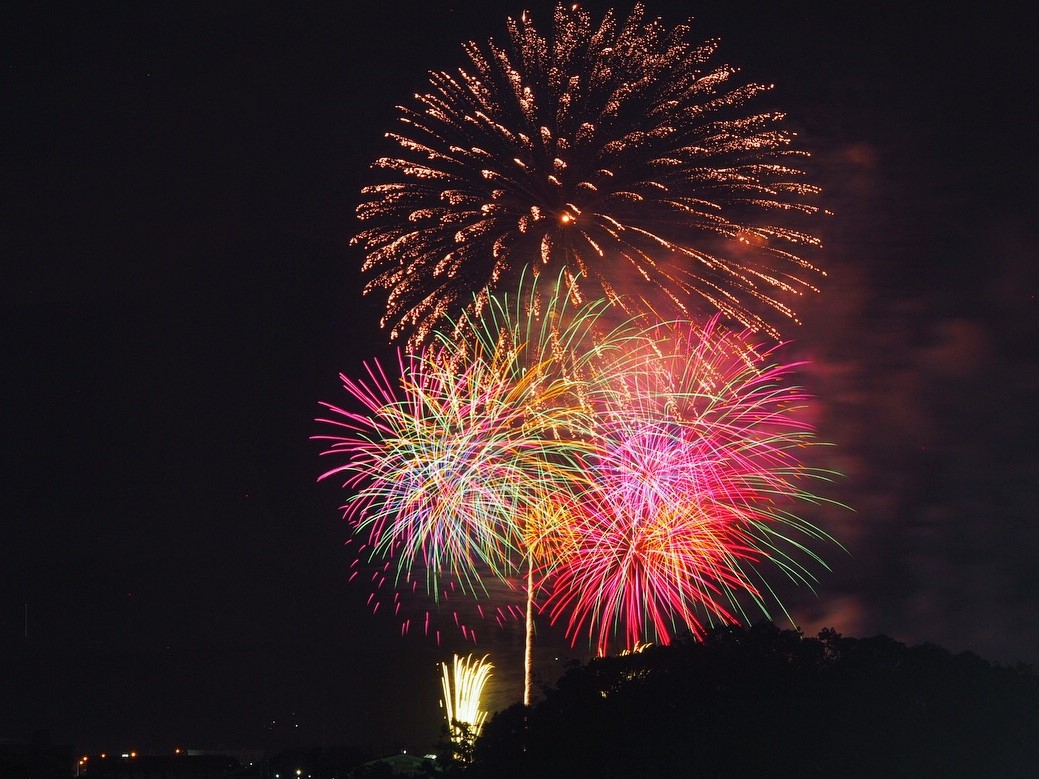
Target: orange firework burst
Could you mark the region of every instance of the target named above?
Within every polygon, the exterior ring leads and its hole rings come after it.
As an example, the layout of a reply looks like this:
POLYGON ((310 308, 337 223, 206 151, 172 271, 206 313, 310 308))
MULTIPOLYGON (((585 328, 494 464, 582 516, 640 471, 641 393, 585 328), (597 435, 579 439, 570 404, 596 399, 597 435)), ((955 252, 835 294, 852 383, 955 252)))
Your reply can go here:
POLYGON ((691 41, 688 23, 671 28, 647 18, 638 4, 624 21, 609 11, 597 26, 586 11, 557 6, 549 36, 542 35, 527 16, 509 21, 507 41, 465 44, 466 66, 456 71, 431 72, 429 88, 400 109, 400 130, 386 134, 397 146, 395 154, 375 160, 376 182, 364 188, 357 214, 366 227, 353 239, 366 252, 365 271, 372 274, 366 291, 384 290, 388 295, 385 321, 394 339, 407 335, 412 346, 422 343, 441 320, 468 308, 478 314, 496 290, 528 264, 569 275, 574 296, 605 297, 631 310, 686 316, 696 307, 723 314, 747 327, 778 335, 777 321, 796 319, 788 299, 810 288, 818 270, 804 255, 819 243, 802 221, 820 210, 811 202, 818 189, 805 181, 781 113, 749 111, 746 106, 770 86, 732 83, 735 68, 710 63, 718 43, 691 41))

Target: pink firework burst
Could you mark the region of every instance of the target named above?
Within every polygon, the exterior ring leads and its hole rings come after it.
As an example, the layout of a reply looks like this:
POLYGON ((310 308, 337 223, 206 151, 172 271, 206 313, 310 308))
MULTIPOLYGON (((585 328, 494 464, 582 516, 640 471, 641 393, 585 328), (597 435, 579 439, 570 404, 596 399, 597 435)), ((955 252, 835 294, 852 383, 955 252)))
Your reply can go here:
POLYGON ((548 577, 549 596, 545 605, 554 620, 564 620, 572 642, 584 633, 602 654, 618 638, 629 648, 646 639, 666 643, 681 629, 702 635, 703 622, 738 622, 749 599, 767 614, 765 594, 771 592, 758 568, 767 561, 802 584, 812 580, 802 561, 805 555, 819 561, 798 538, 822 538, 826 535, 793 512, 798 503, 820 501, 802 487, 805 479, 828 475, 801 463, 799 459, 814 436, 797 412, 807 396, 786 380, 794 365, 768 365, 769 353, 759 354, 712 323, 705 328, 661 326, 657 351, 647 354, 643 369, 614 379, 615 391, 600 414, 601 432, 593 460, 592 487, 583 498, 584 511, 573 521, 571 550, 548 577))

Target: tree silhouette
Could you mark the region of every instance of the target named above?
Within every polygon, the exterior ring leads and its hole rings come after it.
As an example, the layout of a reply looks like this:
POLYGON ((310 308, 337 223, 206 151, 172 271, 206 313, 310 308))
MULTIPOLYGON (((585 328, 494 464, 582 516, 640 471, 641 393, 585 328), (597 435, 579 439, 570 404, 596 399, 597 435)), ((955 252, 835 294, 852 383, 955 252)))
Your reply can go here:
POLYGON ((725 628, 712 631, 703 642, 688 640, 626 656, 597 659, 569 671, 533 710, 512 707, 488 722, 465 775, 479 777, 720 777, 1033 776, 1039 757, 1039 678, 1030 668, 995 666, 970 653, 955 655, 930 643, 910 648, 886 636, 862 639, 846 638, 829 629, 812 638, 763 622, 748 628, 725 628))

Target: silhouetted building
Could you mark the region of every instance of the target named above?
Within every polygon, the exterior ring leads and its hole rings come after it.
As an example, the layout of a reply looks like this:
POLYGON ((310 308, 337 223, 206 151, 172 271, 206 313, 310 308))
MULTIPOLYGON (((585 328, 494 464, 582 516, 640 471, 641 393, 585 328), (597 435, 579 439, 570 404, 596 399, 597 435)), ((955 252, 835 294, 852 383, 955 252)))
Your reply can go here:
POLYGON ((400 753, 376 759, 363 764, 353 771, 352 775, 365 777, 370 776, 381 776, 385 775, 405 777, 412 776, 424 776, 428 775, 424 768, 424 764, 432 757, 400 753))

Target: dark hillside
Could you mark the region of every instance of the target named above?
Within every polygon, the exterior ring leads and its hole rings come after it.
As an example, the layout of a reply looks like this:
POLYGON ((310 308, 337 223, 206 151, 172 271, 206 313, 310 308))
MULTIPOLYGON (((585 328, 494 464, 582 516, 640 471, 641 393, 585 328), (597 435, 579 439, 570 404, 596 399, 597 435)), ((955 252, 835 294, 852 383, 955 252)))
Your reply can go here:
POLYGON ((826 630, 813 639, 763 623, 749 629, 727 629, 714 632, 703 643, 690 641, 626 656, 599 659, 570 670, 529 714, 525 749, 522 707, 507 709, 489 722, 475 750, 475 763, 464 775, 486 777, 875 777, 1034 777, 1039 753, 1039 679, 1030 668, 995 666, 970 653, 952 654, 932 644, 910 647, 884 636, 854 640, 826 630))

